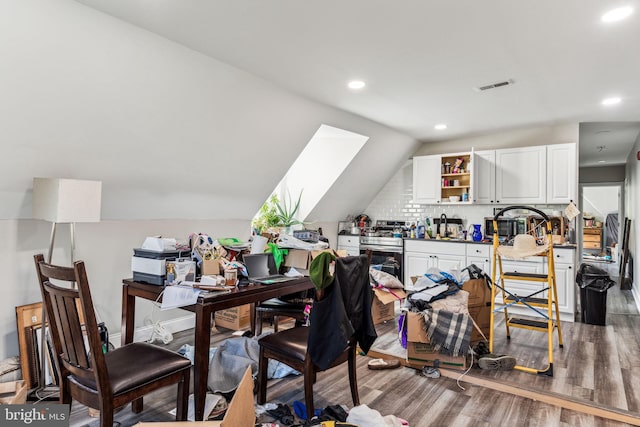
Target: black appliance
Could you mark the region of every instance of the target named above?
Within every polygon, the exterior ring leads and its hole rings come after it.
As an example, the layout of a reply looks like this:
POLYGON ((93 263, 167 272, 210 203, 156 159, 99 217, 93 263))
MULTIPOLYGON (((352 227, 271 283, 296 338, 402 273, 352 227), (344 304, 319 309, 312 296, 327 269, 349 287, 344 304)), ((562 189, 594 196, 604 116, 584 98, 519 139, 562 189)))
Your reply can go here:
MULTIPOLYGON (((524 217, 515 217, 511 218, 505 217, 501 217, 497 219, 498 235, 501 240, 509 240, 514 238, 518 234, 523 234, 527 233, 527 219, 524 217)), ((485 221, 484 229, 485 233, 484 235, 486 239, 493 239, 494 229, 493 223, 494 217, 485 217, 485 221)))
POLYGON ((402 281, 403 267, 403 242, 402 237, 405 236, 410 225, 404 221, 378 220, 375 225, 374 231, 369 235, 360 237, 360 254, 366 254, 371 251, 371 265, 381 265, 381 270, 393 275, 402 281))

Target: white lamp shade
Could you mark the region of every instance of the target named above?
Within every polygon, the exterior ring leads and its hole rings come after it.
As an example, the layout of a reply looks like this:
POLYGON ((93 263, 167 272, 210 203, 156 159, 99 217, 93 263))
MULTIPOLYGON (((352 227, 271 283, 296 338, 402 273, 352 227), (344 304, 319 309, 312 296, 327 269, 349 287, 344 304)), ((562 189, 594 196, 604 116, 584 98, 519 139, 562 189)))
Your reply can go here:
POLYGON ((33 218, 45 220, 56 223, 99 222, 101 210, 101 189, 102 183, 98 181, 54 178, 34 178, 33 187, 33 218))

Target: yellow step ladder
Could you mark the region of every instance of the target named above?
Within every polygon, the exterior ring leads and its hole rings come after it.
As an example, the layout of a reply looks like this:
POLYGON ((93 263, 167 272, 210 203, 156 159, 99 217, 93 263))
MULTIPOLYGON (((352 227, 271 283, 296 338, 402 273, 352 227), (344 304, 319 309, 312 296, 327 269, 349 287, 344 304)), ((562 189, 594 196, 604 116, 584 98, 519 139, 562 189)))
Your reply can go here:
POLYGON ((557 293, 553 250, 552 227, 551 222, 545 213, 532 207, 524 206, 511 206, 498 211, 493 220, 492 294, 491 307, 489 351, 493 354, 495 315, 500 312, 504 313, 507 340, 511 339, 511 328, 519 328, 542 332, 546 332, 548 337, 548 364, 546 368, 541 370, 516 364, 514 369, 553 377, 553 330, 557 330, 559 347, 563 348, 557 293), (514 209, 524 209, 534 212, 543 219, 532 231, 537 237, 545 243, 538 247, 536 238, 533 234, 519 235, 515 236, 513 247, 500 245, 498 230, 498 218, 506 212, 514 209), (547 273, 543 274, 512 272, 503 272, 502 256, 511 259, 519 259, 529 256, 544 256, 547 260, 547 273), (516 281, 541 283, 545 285, 542 289, 537 288, 523 297, 509 290, 505 281, 516 281), (530 309, 534 318, 509 316, 509 308, 513 306, 521 306, 530 309), (502 297, 503 305, 496 307, 495 299, 499 292, 502 297))

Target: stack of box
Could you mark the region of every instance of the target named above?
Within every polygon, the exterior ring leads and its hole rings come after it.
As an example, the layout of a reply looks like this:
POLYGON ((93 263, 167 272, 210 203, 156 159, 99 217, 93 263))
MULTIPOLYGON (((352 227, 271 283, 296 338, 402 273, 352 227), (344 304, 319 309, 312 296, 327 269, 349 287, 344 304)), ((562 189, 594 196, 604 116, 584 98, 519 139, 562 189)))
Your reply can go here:
MULTIPOLYGON (((421 313, 407 312, 407 365, 420 369, 424 366, 433 366, 436 359, 441 367, 463 370, 467 368, 467 356, 454 357, 434 351, 433 347, 430 343, 426 333, 424 319, 421 313)), ((488 339, 490 330, 490 304, 491 292, 484 279, 474 279, 463 283, 462 289, 469 293, 468 308, 469 314, 488 339)), ((471 335, 471 341, 472 345, 484 339, 478 330, 474 326, 471 335)), ((414 284, 417 277, 413 278, 414 284)))
MULTIPOLYGON (((468 310, 470 315, 487 339, 488 340, 490 332, 491 298, 491 291, 484 279, 473 279, 463 283, 463 290, 469 292, 468 310)), ((471 344, 473 345, 485 339, 474 326, 471 336, 471 344)))
POLYGON ((382 323, 390 320, 394 320, 395 316, 395 302, 403 300, 407 297, 406 293, 401 289, 391 289, 392 293, 381 289, 374 289, 374 296, 372 306, 372 317, 374 325, 382 323))
POLYGON ((463 370, 467 369, 467 361, 466 354, 457 357, 446 355, 434 350, 433 346, 430 343, 426 332, 424 319, 421 313, 407 312, 407 354, 406 359, 408 366, 420 369, 425 366, 434 366, 435 361, 439 360, 439 367, 463 370))
MULTIPOLYGON (((166 261, 176 261, 185 259, 190 263, 190 251, 167 250, 161 251, 155 251, 144 249, 134 249, 134 254, 132 257, 131 266, 133 274, 133 280, 156 285, 164 285, 166 278, 166 261)), ((195 280, 195 264, 194 262, 193 277, 191 280, 195 280)))

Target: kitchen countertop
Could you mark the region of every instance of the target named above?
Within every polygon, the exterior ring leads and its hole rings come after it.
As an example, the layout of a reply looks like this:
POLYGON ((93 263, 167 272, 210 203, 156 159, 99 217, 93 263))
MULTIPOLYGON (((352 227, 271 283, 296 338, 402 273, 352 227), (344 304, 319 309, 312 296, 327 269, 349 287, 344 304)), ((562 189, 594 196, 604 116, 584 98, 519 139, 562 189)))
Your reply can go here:
MULTIPOLYGON (((403 238, 404 241, 413 241, 436 242, 441 242, 464 243, 485 245, 493 245, 493 242, 489 241, 474 241, 458 239, 437 239, 433 238, 429 239, 411 238, 403 238)), ((573 244, 561 244, 559 245, 557 244, 552 247, 556 248, 576 249, 577 245, 573 244)))

